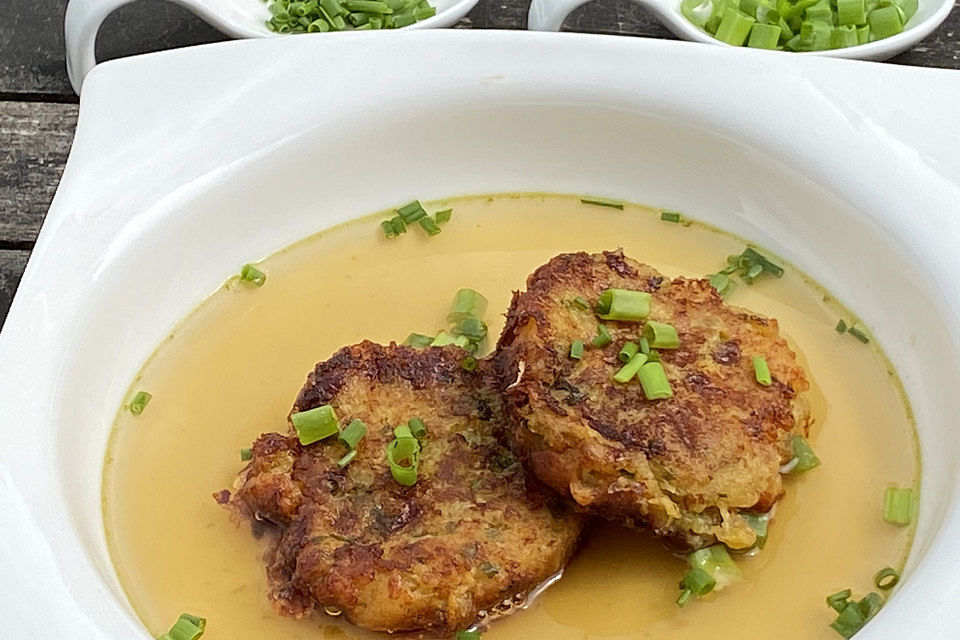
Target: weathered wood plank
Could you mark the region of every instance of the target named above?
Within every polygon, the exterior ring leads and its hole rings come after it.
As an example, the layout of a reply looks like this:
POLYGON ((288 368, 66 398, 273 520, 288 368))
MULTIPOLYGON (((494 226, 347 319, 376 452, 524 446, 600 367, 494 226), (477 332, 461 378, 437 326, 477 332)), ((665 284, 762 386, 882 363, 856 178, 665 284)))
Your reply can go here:
POLYGON ((35 239, 54 193, 69 152, 77 116, 77 106, 72 104, 0 102, 0 242, 19 243, 31 242, 35 239))
POLYGON ((0 250, 0 326, 1 328, 8 312, 13 297, 27 262, 29 252, 24 250, 0 250))

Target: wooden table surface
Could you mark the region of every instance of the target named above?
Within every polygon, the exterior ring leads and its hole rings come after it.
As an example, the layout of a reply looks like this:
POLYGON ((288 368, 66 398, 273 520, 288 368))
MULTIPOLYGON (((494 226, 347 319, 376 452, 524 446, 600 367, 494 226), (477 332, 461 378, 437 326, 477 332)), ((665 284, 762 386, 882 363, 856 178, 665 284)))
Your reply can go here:
MULTIPOLYGON (((62 23, 66 0, 0 0, 0 319, 2 323, 66 161, 77 117, 77 99, 70 88, 65 69, 62 23)), ((97 41, 98 59, 103 60, 150 51, 222 40, 223 36, 185 10, 162 0, 142 0, 119 10, 107 19, 97 41)), ((628 0, 595 0, 577 10, 566 20, 566 30, 666 38, 674 37, 649 13, 628 0)), ((913 49, 895 58, 892 63, 960 69, 960 10, 956 8, 937 31, 913 49)), ((525 29, 528 0, 481 0, 475 9, 457 26, 465 28, 525 29)))

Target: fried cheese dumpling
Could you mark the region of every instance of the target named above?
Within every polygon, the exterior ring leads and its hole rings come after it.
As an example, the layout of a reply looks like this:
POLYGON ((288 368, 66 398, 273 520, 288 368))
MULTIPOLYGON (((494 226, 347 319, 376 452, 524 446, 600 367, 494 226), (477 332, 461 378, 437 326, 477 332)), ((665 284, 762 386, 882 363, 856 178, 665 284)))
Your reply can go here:
POLYGON ((230 504, 247 517, 269 521, 280 530, 278 543, 267 559, 270 596, 280 612, 300 617, 316 609, 341 610, 350 621, 368 629, 388 631, 465 629, 477 621, 481 613, 532 589, 564 567, 573 550, 582 524, 573 507, 534 480, 526 480, 522 467, 503 442, 499 395, 490 387, 486 364, 470 372, 461 365, 467 353, 456 346, 419 348, 365 342, 344 348, 316 366, 296 400, 291 416, 324 406, 332 406, 342 429, 355 420, 363 421, 366 431, 355 445, 356 456, 346 460, 351 448, 335 435, 304 446, 296 432, 263 434, 253 445, 251 461, 241 473, 230 504), (418 441, 406 454, 396 477, 386 457, 390 443, 412 434, 418 441))
POLYGON ((809 415, 802 394, 809 387, 804 371, 779 332, 777 321, 726 305, 707 280, 679 278, 672 280, 616 251, 599 254, 575 253, 558 255, 529 276, 526 291, 515 293, 495 355, 498 380, 511 426, 514 450, 536 477, 594 514, 666 535, 694 549, 720 541, 732 548, 749 548, 758 538, 748 518, 769 512, 783 492, 780 467, 792 458, 791 438, 807 434, 809 415), (636 377, 620 383, 612 378, 624 364, 617 357, 625 342, 639 343, 647 321, 673 326, 680 343, 652 351, 651 362, 659 358, 673 397, 650 400, 636 377), (602 320, 595 309, 602 292, 612 288, 650 293, 648 318, 641 321, 602 320), (772 379, 768 387, 757 382, 752 357, 765 357, 772 379))

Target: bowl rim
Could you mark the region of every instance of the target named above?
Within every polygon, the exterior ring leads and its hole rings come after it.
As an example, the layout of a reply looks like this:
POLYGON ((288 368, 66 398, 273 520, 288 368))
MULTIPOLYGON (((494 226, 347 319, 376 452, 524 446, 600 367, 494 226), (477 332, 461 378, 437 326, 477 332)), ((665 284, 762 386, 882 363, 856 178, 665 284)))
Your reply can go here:
MULTIPOLYGON (((84 318, 83 293, 96 286, 104 258, 123 251, 153 221, 143 218, 144 208, 171 194, 191 198, 237 168, 235 162, 278 148, 316 120, 299 106, 321 98, 326 109, 364 104, 372 88, 350 65, 311 71, 320 80, 291 87, 276 63, 314 54, 352 59, 381 53, 410 62, 407 73, 384 80, 384 86, 414 88, 442 96, 465 86, 488 88, 492 96, 535 101, 545 82, 597 93, 596 103, 648 105, 653 99, 683 101, 718 118, 703 126, 760 121, 761 104, 716 101, 708 105, 690 76, 718 76, 732 95, 762 95, 769 104, 790 100, 776 91, 787 87, 832 123, 844 122, 843 131, 816 132, 795 144, 815 161, 817 139, 867 140, 901 171, 887 182, 915 180, 917 205, 938 230, 915 230, 931 241, 960 240, 960 162, 950 141, 960 140, 960 124, 951 115, 960 96, 960 73, 942 70, 922 71, 812 57, 764 57, 762 53, 676 42, 570 34, 435 32, 388 34, 369 43, 348 37, 256 40, 215 44, 112 61, 95 69, 82 98, 76 140, 60 185, 0 337, 0 372, 19 383, 0 388, 0 427, 9 444, 0 449, 0 502, 17 515, 8 532, 7 560, 17 568, 27 559, 36 565, 34 580, 50 590, 26 595, 57 603, 59 614, 52 614, 38 633, 23 616, 9 616, 34 637, 111 637, 106 634, 137 625, 100 573, 113 571, 94 560, 89 547, 99 543, 82 532, 72 512, 56 457, 55 407, 69 390, 59 386, 60 349, 77 349, 62 318, 84 318), (198 142, 185 114, 217 102, 243 106, 242 123, 224 121, 218 130, 223 146, 198 142), (282 90, 293 114, 284 127, 289 137, 254 126, 260 114, 245 105, 250 98, 269 99, 271 88, 282 90), (415 61, 434 56, 444 50, 445 62, 431 74, 420 73, 415 61), (937 109, 931 121, 904 124, 902 112, 937 109), (641 60, 660 67, 648 78, 631 72, 641 60), (885 89, 892 81, 909 90, 892 98, 885 89), (756 77, 765 77, 774 83, 757 94, 756 77), (181 162, 185 148, 191 151, 191 163, 181 162), (247 79, 238 87, 235 78, 241 74, 247 79), (211 75, 210 69, 235 71, 211 75)), ((960 612, 951 609, 912 627, 901 614, 903 637, 919 637, 934 625, 960 624, 960 612)), ((22 583, 0 582, 0 610, 13 614, 25 604, 22 583)), ((955 499, 931 545, 949 550, 948 532, 960 533, 960 510, 955 499)), ((960 256, 945 252, 943 259, 950 286, 960 293, 960 256)), ((960 595, 960 585, 944 579, 937 597, 946 603, 960 595)), ((832 187, 848 195, 870 196, 870 188, 841 181, 832 187)), ((787 123, 749 132, 755 141, 775 132, 793 135, 787 123)), ((949 574, 948 567, 932 567, 929 556, 921 562, 933 581, 949 574)), ((828 161, 842 174, 846 163, 840 155, 828 161)), ((882 632, 868 626, 863 638, 879 638, 882 632)), ((880 616, 892 620, 897 599, 880 616)), ((960 560, 960 549, 939 557, 960 560)), ((960 317, 944 316, 952 325, 960 326, 960 317)))

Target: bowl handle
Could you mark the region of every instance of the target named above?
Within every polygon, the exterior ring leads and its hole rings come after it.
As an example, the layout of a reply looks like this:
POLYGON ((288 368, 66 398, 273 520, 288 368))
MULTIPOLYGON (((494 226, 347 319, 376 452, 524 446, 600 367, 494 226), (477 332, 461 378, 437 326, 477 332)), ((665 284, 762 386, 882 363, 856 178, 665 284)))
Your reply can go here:
POLYGON ((590 0, 532 0, 528 15, 528 29, 540 31, 559 31, 565 17, 575 9, 590 0))
POLYGON ((67 70, 70 81, 75 92, 79 95, 84 77, 96 65, 95 50, 96 37, 102 23, 111 12, 134 0, 70 0, 66 10, 64 25, 67 70))

